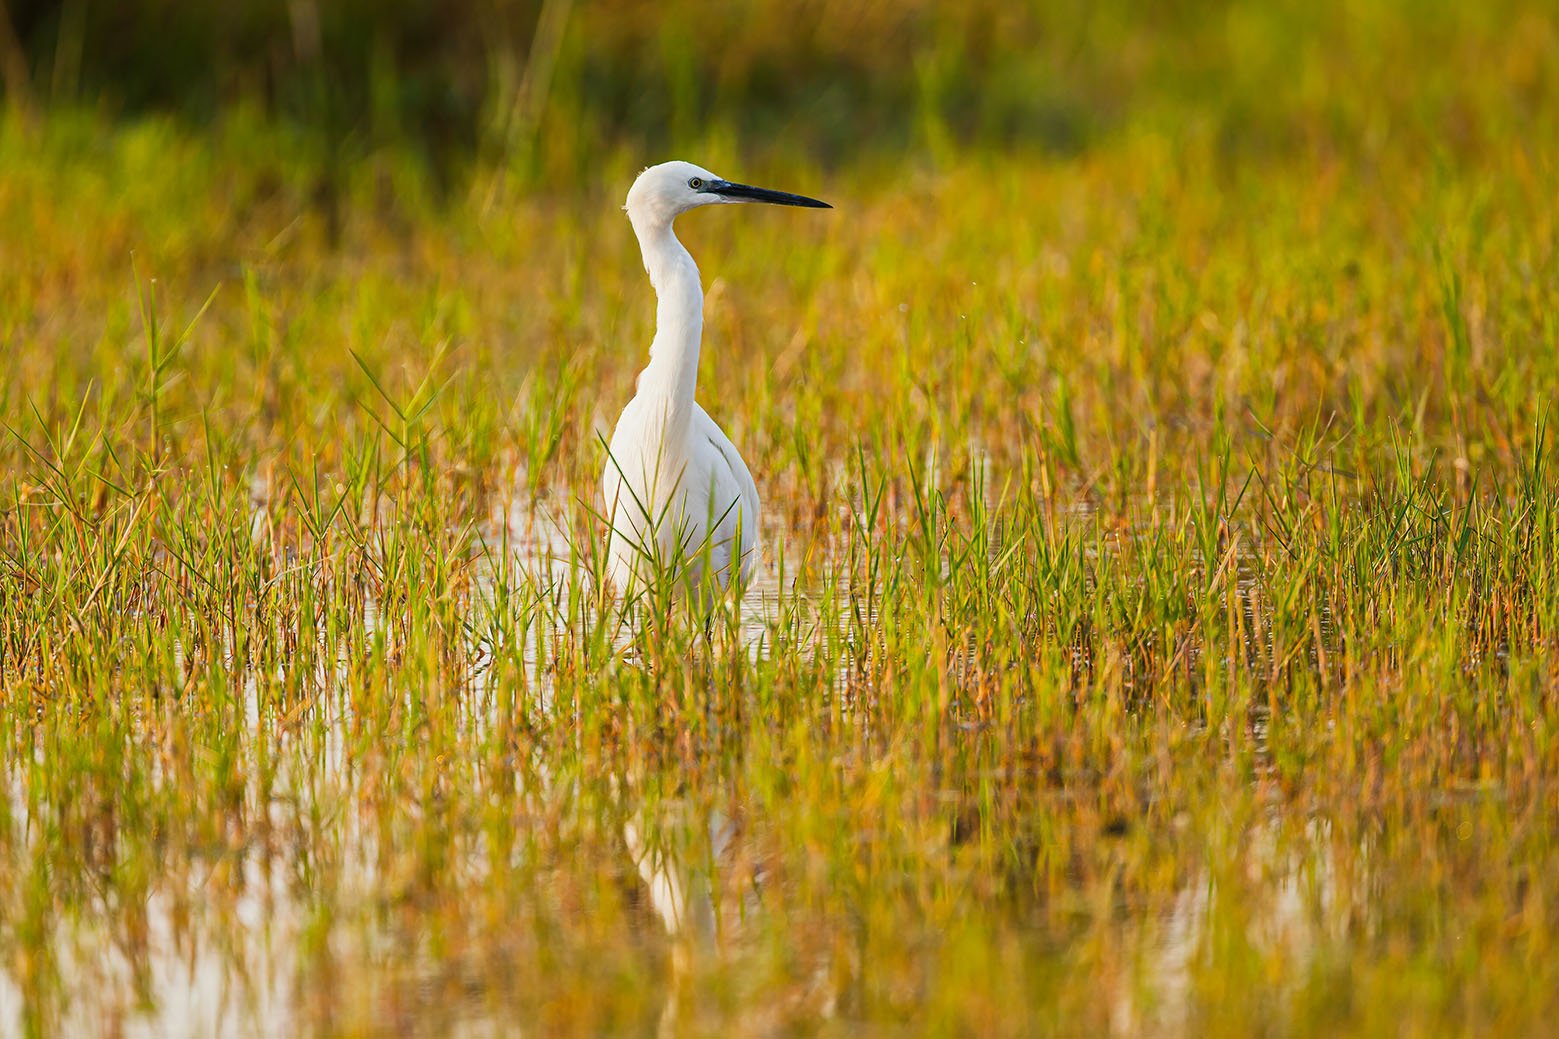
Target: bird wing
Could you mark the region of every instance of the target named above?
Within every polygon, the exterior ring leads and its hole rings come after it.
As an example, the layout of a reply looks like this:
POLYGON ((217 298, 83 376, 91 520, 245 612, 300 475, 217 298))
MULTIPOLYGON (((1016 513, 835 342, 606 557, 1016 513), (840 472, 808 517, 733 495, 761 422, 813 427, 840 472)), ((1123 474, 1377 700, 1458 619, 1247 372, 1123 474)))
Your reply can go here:
POLYGON ((705 439, 712 449, 710 465, 715 491, 718 497, 716 513, 723 512, 728 502, 738 501, 742 516, 744 553, 757 543, 760 502, 756 485, 750 471, 734 445, 720 428, 701 407, 695 404, 693 430, 695 437, 705 439))

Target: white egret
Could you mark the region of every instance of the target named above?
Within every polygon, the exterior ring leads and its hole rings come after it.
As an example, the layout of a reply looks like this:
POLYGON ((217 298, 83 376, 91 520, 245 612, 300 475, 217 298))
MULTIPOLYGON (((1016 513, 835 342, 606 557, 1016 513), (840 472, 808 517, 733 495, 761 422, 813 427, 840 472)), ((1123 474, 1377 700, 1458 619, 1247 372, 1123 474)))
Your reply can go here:
POLYGON ((624 207, 639 241, 644 265, 657 297, 656 330, 634 397, 621 413, 612 436, 603 479, 604 502, 610 523, 608 565, 611 582, 624 594, 660 567, 672 566, 696 596, 719 591, 748 580, 756 564, 760 505, 755 480, 732 442, 694 399, 701 342, 703 294, 697 265, 672 231, 674 218, 691 209, 712 204, 759 202, 816 208, 832 208, 817 199, 729 182, 690 162, 672 161, 648 168, 633 182, 624 207))

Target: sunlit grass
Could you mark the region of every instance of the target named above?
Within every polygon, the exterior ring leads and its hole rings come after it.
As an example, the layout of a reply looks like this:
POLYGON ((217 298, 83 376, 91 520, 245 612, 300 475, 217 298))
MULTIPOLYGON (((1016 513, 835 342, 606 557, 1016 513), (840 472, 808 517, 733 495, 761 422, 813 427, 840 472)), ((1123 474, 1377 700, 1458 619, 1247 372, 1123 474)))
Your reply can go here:
POLYGON ((709 291, 700 398, 750 460, 766 505, 764 577, 740 609, 699 619, 654 593, 626 616, 600 592, 602 445, 649 343, 653 307, 619 198, 644 155, 604 153, 590 175, 499 193, 479 168, 467 196, 437 208, 417 171, 388 150, 344 171, 338 227, 318 206, 309 144, 242 114, 201 135, 160 119, 110 127, 82 113, 0 125, 0 783, 0 1031, 319 1034, 808 1034, 1538 1034, 1551 1027, 1559 988, 1559 488, 1551 402, 1559 379, 1553 83, 1520 88, 1531 40, 1472 37, 1465 53, 1505 55, 1507 80, 1429 80, 1414 128, 1356 139, 1366 113, 1298 99, 1293 139, 1241 146, 1214 124, 1149 115, 1066 159, 949 150, 820 170, 799 159, 752 169, 715 132, 684 154, 721 172, 828 198, 838 211, 813 221, 753 210, 692 214, 679 224, 709 291), (1436 149, 1424 131, 1463 110, 1479 129, 1436 149), (667 883, 684 890, 684 926, 669 935, 656 901, 667 883))

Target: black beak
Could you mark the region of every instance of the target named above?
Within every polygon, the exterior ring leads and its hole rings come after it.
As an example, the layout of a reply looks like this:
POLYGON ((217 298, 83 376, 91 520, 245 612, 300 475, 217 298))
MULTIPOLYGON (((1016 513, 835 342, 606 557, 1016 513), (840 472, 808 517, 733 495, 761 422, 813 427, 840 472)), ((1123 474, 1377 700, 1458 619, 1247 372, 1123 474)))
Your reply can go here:
POLYGON ((830 204, 805 196, 774 190, 723 181, 716 181, 705 186, 704 191, 732 200, 746 202, 758 202, 810 208, 832 208, 830 204))

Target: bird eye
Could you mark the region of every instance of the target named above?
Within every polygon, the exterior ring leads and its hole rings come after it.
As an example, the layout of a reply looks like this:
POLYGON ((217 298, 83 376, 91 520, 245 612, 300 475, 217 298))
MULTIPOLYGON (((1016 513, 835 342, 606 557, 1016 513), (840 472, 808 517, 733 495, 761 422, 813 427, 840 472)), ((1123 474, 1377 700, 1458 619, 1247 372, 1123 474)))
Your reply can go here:
POLYGON ((689 180, 688 186, 694 190, 700 190, 704 185, 702 178, 694 177, 689 180))

